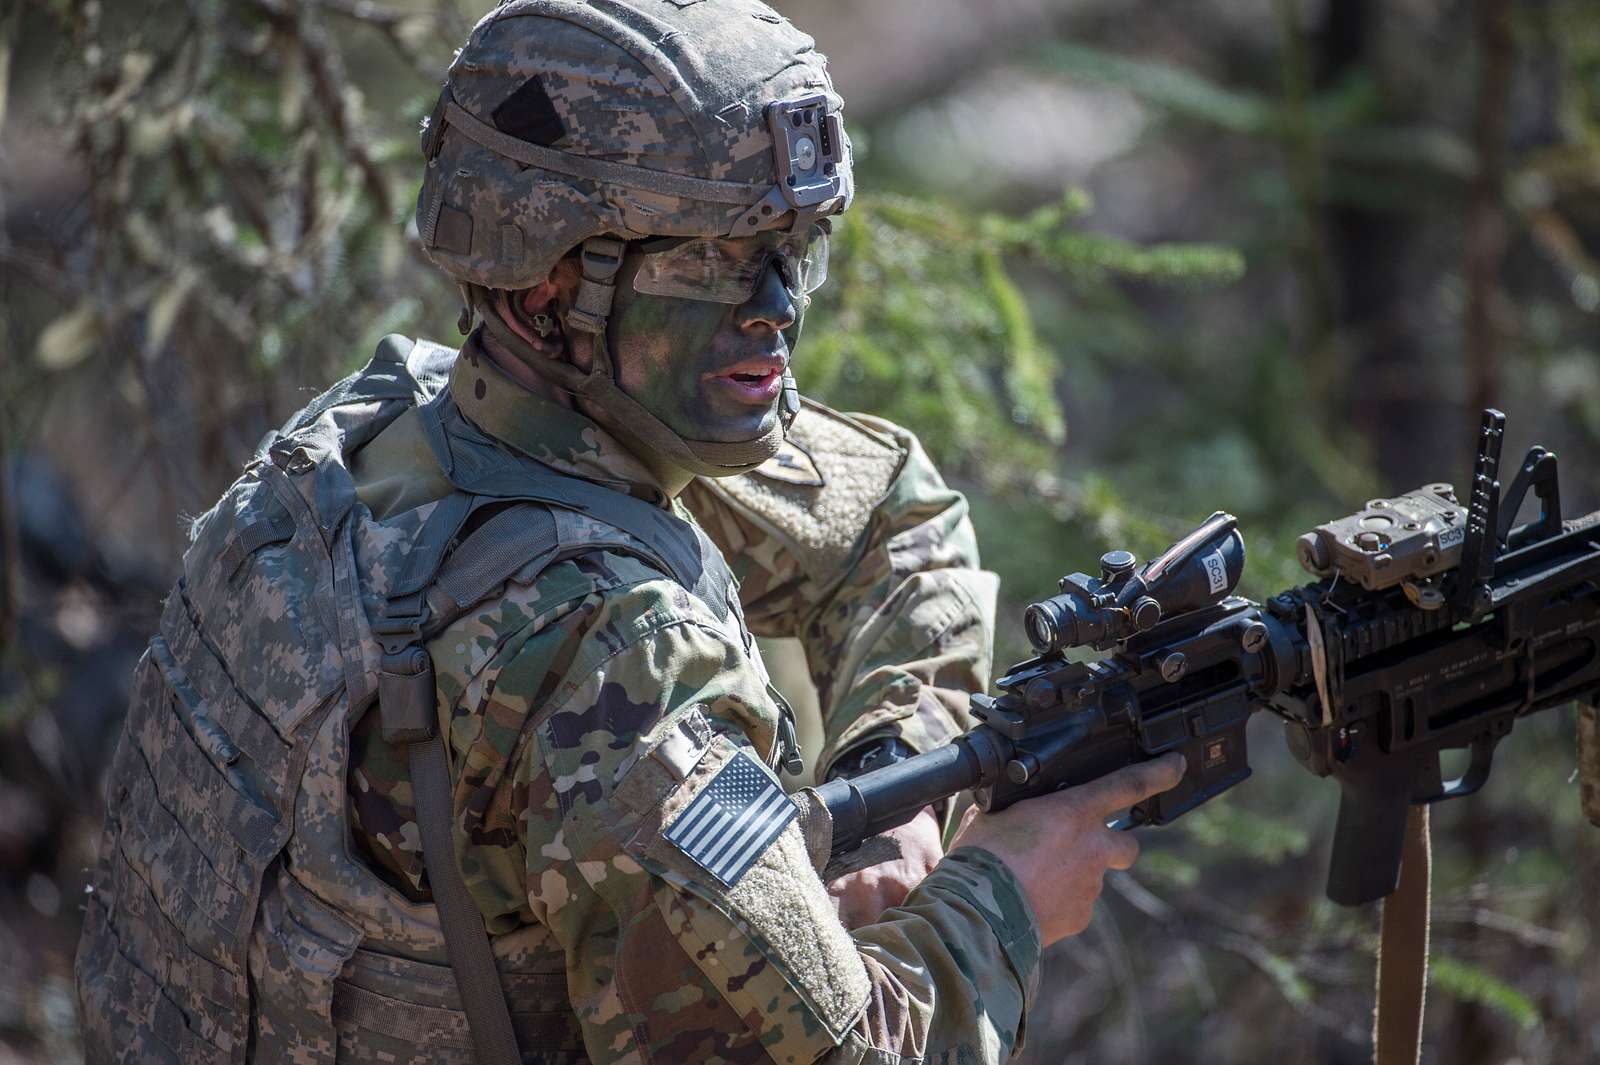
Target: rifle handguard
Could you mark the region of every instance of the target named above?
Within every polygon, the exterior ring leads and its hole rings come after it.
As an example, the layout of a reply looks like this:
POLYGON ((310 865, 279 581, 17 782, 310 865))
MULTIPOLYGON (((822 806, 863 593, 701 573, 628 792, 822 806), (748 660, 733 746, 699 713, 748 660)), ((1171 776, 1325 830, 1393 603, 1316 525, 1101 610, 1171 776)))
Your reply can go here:
POLYGON ((981 726, 942 747, 855 777, 831 780, 814 789, 834 821, 831 852, 836 856, 855 849, 866 839, 910 822, 922 808, 966 790, 985 786, 1000 778, 1009 755, 1010 742, 991 729, 981 726))

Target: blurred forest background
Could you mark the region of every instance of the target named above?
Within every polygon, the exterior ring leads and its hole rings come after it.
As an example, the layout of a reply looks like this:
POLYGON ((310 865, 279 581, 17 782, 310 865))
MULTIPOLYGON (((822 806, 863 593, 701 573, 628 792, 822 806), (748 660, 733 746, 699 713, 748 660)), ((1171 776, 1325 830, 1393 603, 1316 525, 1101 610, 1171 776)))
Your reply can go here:
MULTIPOLYGON (((1478 410, 1492 402, 1509 413, 1508 460, 1536 441, 1562 454, 1567 510, 1600 507, 1600 11, 1593 0, 779 0, 831 57, 858 153, 861 198, 836 243, 836 266, 798 354, 802 387, 826 401, 908 423, 972 500, 987 562, 1003 575, 1000 666, 1023 655, 1019 609, 1113 545, 1147 556, 1219 507, 1240 515, 1251 555, 1244 590, 1257 596, 1305 579, 1293 562, 1294 537, 1379 495, 1468 476, 1478 410)), ((385 332, 455 337, 456 294, 420 256, 410 218, 420 173, 416 131, 448 60, 487 0, 6 0, 0 11, 0 1063, 76 1057, 70 959, 100 813, 99 776, 124 708, 128 681, 183 547, 182 518, 206 509, 269 426, 367 357, 385 332)), ((1254 780, 1169 829, 1143 833, 1146 857, 1132 874, 1113 877, 1093 927, 1050 953, 1026 1062, 1294 1061, 1331 1065, 1366 1062, 1376 913, 1337 909, 1321 897, 1335 792, 1290 763, 1272 721, 1255 722, 1254 780)), ((1579 815, 1570 711, 1522 722, 1482 796, 1435 810, 1435 935, 1425 1063, 1600 1062, 1600 837, 1579 815)))

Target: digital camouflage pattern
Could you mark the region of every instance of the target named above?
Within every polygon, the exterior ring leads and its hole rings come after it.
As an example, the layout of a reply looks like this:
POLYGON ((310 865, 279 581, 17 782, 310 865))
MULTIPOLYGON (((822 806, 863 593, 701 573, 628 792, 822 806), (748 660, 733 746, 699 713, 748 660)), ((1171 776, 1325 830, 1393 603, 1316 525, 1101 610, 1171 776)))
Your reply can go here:
MULTIPOLYGON (((1016 881, 990 855, 971 849, 950 857, 885 922, 847 934, 835 916, 797 825, 791 825, 732 889, 723 889, 662 838, 663 829, 740 745, 770 763, 777 755, 780 708, 749 634, 634 557, 598 552, 560 563, 464 616, 430 644, 457 779, 458 855, 465 879, 495 934, 520 934, 536 945, 545 971, 562 968, 589 1054, 597 1061, 797 1061, 1000 1060, 1016 1044, 1037 973, 1038 933, 1016 881)), ((883 424, 871 428, 809 406, 796 426, 806 425, 765 474, 776 494, 702 491, 668 502, 627 452, 581 415, 523 392, 469 345, 450 382, 463 412, 489 434, 565 472, 629 486, 635 495, 693 509, 741 570, 753 628, 802 636, 830 706, 829 750, 870 734, 899 734, 916 747, 942 742, 963 725, 965 698, 956 686, 987 674, 991 583, 979 572, 961 497, 943 487, 909 437, 883 424)), ((386 748, 370 716, 352 736, 351 808, 366 855, 414 900, 427 893, 401 753, 386 748)), ((396 464, 418 456, 403 418, 359 454, 354 470, 363 490, 396 482, 396 464)), ((423 468, 415 483, 442 483, 423 468)))
MULTIPOLYGON (((418 202, 417 225, 430 259, 460 281, 493 289, 521 290, 544 280, 559 257, 592 236, 727 235, 742 218, 758 218, 756 229, 783 224, 781 211, 760 209, 778 178, 764 110, 769 103, 807 93, 826 93, 830 112, 841 108, 812 39, 757 0, 595 0, 585 4, 548 0, 512 0, 481 19, 446 75, 447 94, 473 118, 523 141, 581 157, 720 185, 700 195, 641 189, 528 165, 483 145, 435 111, 423 143, 437 137, 418 202)), ((843 210, 849 199, 849 177, 844 173, 844 194, 830 210, 843 210)))
MULTIPOLYGON (((433 905, 404 900, 350 852, 346 801, 349 721, 372 705, 378 649, 369 624, 434 506, 419 507, 379 524, 359 505, 342 456, 415 401, 419 379, 442 383, 423 345, 409 370, 387 341, 369 367, 331 392, 339 404, 298 417, 195 525, 179 581, 166 603, 159 631, 136 671, 134 696, 107 782, 108 810, 76 963, 85 1052, 89 1062, 429 1062, 468 1065, 473 1059, 433 905)), ((586 1060, 559 964, 530 928, 498 938, 494 946, 520 1039, 550 1065, 586 1060)))
MULTIPOLYGON (((829 716, 826 761, 876 734, 933 747, 965 726, 965 694, 986 679, 994 583, 979 570, 963 500, 945 488, 906 434, 808 407, 790 444, 759 471, 669 500, 642 465, 588 418, 513 386, 470 344, 465 357, 388 338, 372 364, 296 417, 197 526, 183 577, 145 662, 112 777, 112 799, 78 965, 90 1061, 471 1062, 471 1044, 425 880, 403 753, 384 745, 373 708, 378 648, 370 627, 434 525, 471 494, 534 499, 550 468, 700 519, 739 566, 759 631, 803 639, 829 716)), ((429 642, 455 791, 457 861, 486 922, 525 1062, 998 1060, 1017 1045, 1038 969, 1038 930, 1014 877, 988 853, 950 855, 888 921, 848 934, 819 879, 818 811, 813 803, 724 888, 662 835, 738 749, 775 764, 785 752, 786 709, 769 684, 734 586, 700 537, 702 580, 685 589, 599 517, 561 509, 557 561, 531 565, 429 642)), ((466 285, 518 289, 544 279, 557 257, 592 236, 716 235, 789 224, 764 114, 767 103, 815 91, 840 108, 811 40, 754 0, 512 0, 482 20, 454 66, 423 142, 429 160, 416 217, 429 256, 466 285), (568 156, 632 170, 586 179, 564 169, 568 156)), ((847 163, 825 201, 807 210, 841 211, 850 199, 847 163)), ((606 311, 586 282, 577 302, 600 322, 606 311)))
MULTIPOLYGON (((109 782, 109 810, 77 964, 89 1061, 471 1062, 472 1051, 437 920, 419 877, 405 878, 415 843, 403 774, 371 729, 378 648, 369 626, 444 500, 424 500, 376 519, 359 501, 346 456, 376 435, 367 455, 448 456, 452 470, 415 469, 417 484, 442 484, 468 470, 526 464, 460 419, 448 392, 431 401, 419 432, 414 404, 451 377, 473 416, 491 424, 512 386, 482 362, 419 343, 409 356, 390 337, 370 366, 296 418, 197 524, 182 575, 144 662, 109 782)), ((980 850, 950 856, 887 922, 848 935, 837 920, 813 865, 814 841, 792 824, 729 891, 714 887, 660 838, 663 827, 737 746, 774 757, 781 713, 736 607, 701 600, 616 544, 619 533, 580 516, 567 523, 574 556, 513 582, 434 639, 442 720, 453 752, 460 864, 487 919, 524 1060, 546 1062, 724 1060, 997 1060, 1016 1042, 1038 969, 1038 931, 1013 876, 980 850)), ((573 417, 553 417, 545 457, 625 480, 633 476, 604 435, 573 417)), ((393 498, 395 482, 358 463, 356 477, 393 498)), ((536 440, 507 425, 500 430, 530 447, 536 440)))

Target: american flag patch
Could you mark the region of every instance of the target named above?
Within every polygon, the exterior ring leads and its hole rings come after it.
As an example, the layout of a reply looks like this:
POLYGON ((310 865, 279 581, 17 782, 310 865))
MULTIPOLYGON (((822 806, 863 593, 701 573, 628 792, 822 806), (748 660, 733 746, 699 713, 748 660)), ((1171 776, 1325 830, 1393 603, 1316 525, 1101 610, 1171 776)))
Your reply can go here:
POLYGON ((668 840, 725 886, 731 887, 799 813, 772 773, 743 749, 739 749, 664 833, 668 840))

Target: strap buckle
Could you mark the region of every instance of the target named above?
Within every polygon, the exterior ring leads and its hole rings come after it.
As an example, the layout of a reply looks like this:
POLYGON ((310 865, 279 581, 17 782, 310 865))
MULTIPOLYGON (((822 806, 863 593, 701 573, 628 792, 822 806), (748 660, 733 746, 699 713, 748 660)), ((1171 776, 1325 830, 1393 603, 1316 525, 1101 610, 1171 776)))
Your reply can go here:
POLYGON ((431 740, 437 732, 437 701, 434 672, 430 656, 424 647, 411 644, 398 652, 387 652, 382 656, 378 676, 378 694, 382 737, 390 744, 409 744, 431 740))
POLYGON ((581 252, 582 278, 575 305, 567 314, 567 324, 577 330, 595 335, 603 334, 611 309, 615 292, 614 280, 621 267, 627 243, 616 238, 594 237, 584 241, 581 252))

